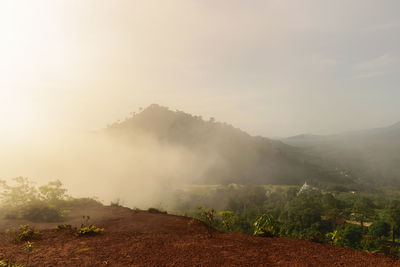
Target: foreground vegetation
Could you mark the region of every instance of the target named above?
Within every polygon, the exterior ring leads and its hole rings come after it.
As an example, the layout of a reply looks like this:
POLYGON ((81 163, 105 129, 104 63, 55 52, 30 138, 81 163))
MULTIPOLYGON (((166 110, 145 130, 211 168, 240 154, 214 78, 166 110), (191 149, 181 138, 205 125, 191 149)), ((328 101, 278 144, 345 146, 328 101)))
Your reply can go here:
POLYGON ((223 231, 231 231, 262 236, 298 238, 368 251, 390 255, 399 255, 399 241, 397 237, 400 233, 400 202, 398 198, 380 194, 370 194, 351 192, 323 192, 319 190, 311 189, 299 193, 299 188, 293 187, 278 186, 273 188, 264 186, 244 186, 232 185, 213 189, 206 192, 180 191, 172 205, 175 213, 193 217, 203 221, 209 225, 223 231))
MULTIPOLYGON (((0 205, 0 219, 23 219, 35 222, 60 222, 64 220, 71 209, 78 208, 84 208, 102 205, 101 203, 91 198, 72 198, 66 194, 67 190, 62 187, 62 183, 58 180, 51 182, 43 186, 37 187, 30 181, 26 178, 19 177, 14 179, 14 185, 9 185, 4 181, 0 181, 0 205)), ((30 266, 30 258, 35 249, 34 242, 41 233, 26 223, 16 228, 7 229, 5 235, 8 242, 17 243, 23 243, 22 249, 26 252, 26 266, 30 266)), ((66 230, 79 237, 99 234, 103 232, 104 228, 99 228, 89 223, 90 216, 83 216, 81 227, 72 227, 71 225, 61 224, 56 227, 57 231, 66 230)), ((7 259, 0 258, 0 266, 10 266, 23 267, 23 264, 17 264, 7 259)))
POLYGON ((101 205, 100 202, 92 198, 74 198, 68 195, 67 194, 67 190, 63 188, 62 183, 58 180, 50 182, 46 185, 37 187, 35 184, 26 178, 20 177, 14 178, 14 185, 10 185, 4 181, 0 181, 0 217, 7 219, 24 219, 36 222, 58 222, 63 220, 68 214, 71 209, 75 208, 101 205))
MULTIPOLYGON (((168 211, 177 214, 183 214, 205 222, 210 228, 209 234, 212 238, 211 228, 215 228, 221 231, 234 232, 271 237, 285 237, 296 238, 390 255, 399 255, 400 217, 400 197, 381 194, 370 194, 354 192, 327 192, 312 188, 301 191, 296 186, 277 186, 233 185, 218 187, 203 186, 194 190, 177 190, 168 201, 168 211)), ((1 199, 0 214, 3 219, 23 219, 39 222, 53 222, 62 221, 71 209, 91 206, 102 205, 98 201, 88 198, 77 199, 68 196, 60 181, 51 182, 43 186, 37 187, 26 178, 16 178, 13 187, 4 181, 0 183, 1 188, 0 195, 1 199)), ((98 228, 88 223, 90 217, 84 215, 81 227, 73 230, 79 236, 101 233, 104 229, 98 228)), ((30 237, 24 236, 36 234, 34 230, 26 225, 20 228, 20 241, 30 241, 30 237)), ((64 225, 60 224, 58 229, 72 229, 71 225, 64 225)), ((165 213, 157 209, 151 207, 148 211, 154 213, 165 213)))

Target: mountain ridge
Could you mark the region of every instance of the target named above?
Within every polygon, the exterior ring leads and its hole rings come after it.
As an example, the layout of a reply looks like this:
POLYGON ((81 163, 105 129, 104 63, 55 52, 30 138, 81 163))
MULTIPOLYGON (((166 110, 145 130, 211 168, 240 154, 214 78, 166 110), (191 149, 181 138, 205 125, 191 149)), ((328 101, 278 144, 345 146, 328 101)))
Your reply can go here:
POLYGON ((366 129, 349 131, 336 134, 328 134, 324 135, 316 134, 300 134, 283 138, 277 139, 279 140, 291 142, 292 141, 301 141, 299 140, 309 141, 320 140, 336 138, 342 136, 349 136, 361 134, 374 134, 395 130, 400 129, 400 121, 395 123, 388 126, 382 127, 370 128, 366 129))

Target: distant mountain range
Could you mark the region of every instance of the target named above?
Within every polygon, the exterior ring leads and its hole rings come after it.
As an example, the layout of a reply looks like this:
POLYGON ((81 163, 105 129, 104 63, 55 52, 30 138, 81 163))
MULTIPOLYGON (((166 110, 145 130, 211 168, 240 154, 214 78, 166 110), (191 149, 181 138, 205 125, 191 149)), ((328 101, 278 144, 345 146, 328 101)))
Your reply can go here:
MULTIPOLYGON (((193 176, 203 173, 193 182, 211 184, 227 184, 231 183, 246 184, 290 184, 302 185, 304 181, 317 186, 333 190, 356 190, 363 186, 356 182, 354 177, 342 170, 322 162, 320 157, 306 153, 308 150, 263 137, 254 137, 239 129, 225 123, 217 122, 212 119, 207 121, 198 116, 194 116, 181 111, 172 111, 165 107, 154 104, 122 122, 115 123, 103 130, 109 137, 124 141, 127 146, 135 147, 134 142, 138 135, 152 136, 160 145, 166 145, 190 151, 199 160, 199 171, 194 171, 193 176), (209 161, 206 170, 200 168, 205 161, 209 161)), ((182 166, 186 165, 183 160, 182 166)))
POLYGON ((363 183, 374 184, 389 186, 400 186, 400 121, 390 126, 350 132, 334 135, 329 135, 325 136, 319 135, 299 135, 280 140, 284 143, 304 149, 307 154, 320 158, 331 167, 342 169, 356 177, 358 181, 363 183))
POLYGON ((352 137, 369 136, 387 134, 393 134, 397 135, 400 130, 400 121, 392 125, 386 127, 367 129, 355 131, 347 132, 341 134, 331 135, 322 135, 306 134, 302 134, 282 139, 283 142, 298 145, 302 143, 306 143, 310 142, 310 143, 339 139, 346 137, 352 137))

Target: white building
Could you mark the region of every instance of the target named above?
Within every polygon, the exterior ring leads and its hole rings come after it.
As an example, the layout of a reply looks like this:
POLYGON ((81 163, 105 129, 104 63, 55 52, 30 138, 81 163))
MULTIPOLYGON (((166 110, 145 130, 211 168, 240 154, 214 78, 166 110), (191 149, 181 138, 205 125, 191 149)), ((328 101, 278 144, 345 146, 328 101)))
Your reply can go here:
POLYGON ((317 188, 307 184, 307 182, 305 182, 298 192, 297 195, 298 195, 304 192, 312 190, 320 190, 317 188))

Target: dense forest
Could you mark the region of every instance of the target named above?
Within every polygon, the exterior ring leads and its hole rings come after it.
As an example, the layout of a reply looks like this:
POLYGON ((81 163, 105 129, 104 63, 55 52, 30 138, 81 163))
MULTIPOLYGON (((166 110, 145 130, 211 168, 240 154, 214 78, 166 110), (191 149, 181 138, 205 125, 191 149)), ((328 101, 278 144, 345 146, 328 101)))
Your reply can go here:
POLYGON ((400 227, 400 197, 377 194, 373 194, 350 192, 327 192, 306 184, 301 187, 289 186, 276 186, 236 185, 227 186, 192 188, 178 191, 165 209, 170 209, 177 214, 181 214, 198 218, 223 231, 233 231, 263 236, 274 237, 278 236, 305 239, 316 242, 326 243, 374 252, 395 255, 399 255, 400 227))

